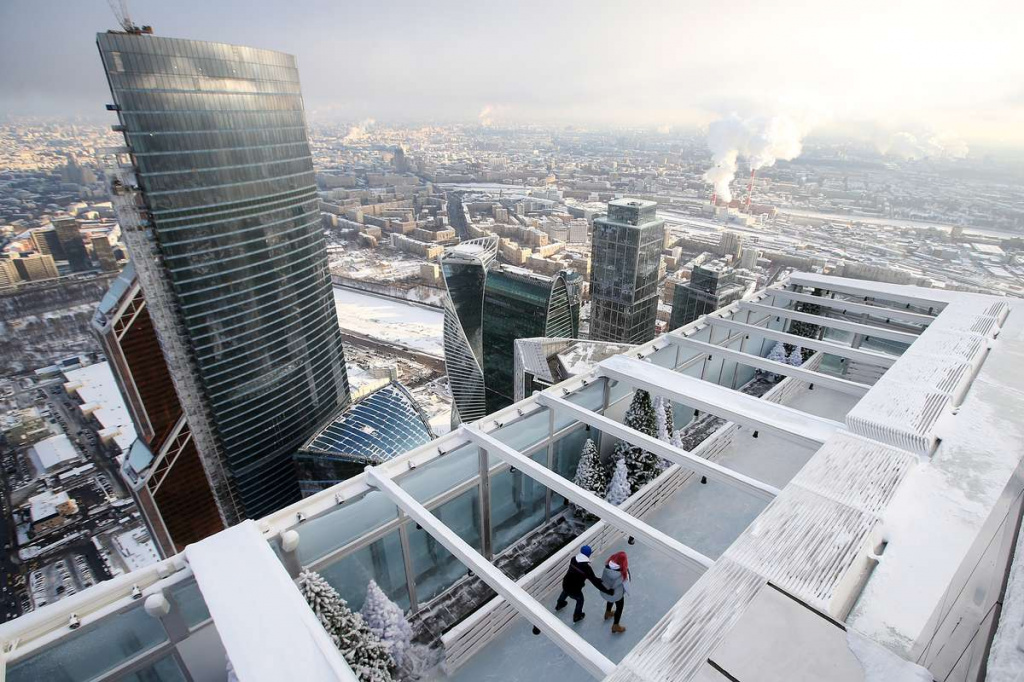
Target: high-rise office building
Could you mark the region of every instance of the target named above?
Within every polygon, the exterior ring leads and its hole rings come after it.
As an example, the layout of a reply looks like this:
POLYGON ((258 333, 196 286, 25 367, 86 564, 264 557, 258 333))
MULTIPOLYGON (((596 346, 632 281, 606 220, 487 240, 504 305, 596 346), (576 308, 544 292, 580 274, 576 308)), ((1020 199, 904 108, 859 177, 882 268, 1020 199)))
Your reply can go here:
POLYGON ((537 336, 571 338, 578 335, 579 315, 578 293, 581 276, 573 271, 564 271, 553 277, 537 274, 517 267, 494 265, 487 273, 484 295, 483 318, 483 342, 484 376, 487 413, 492 413, 514 403, 514 356, 515 340, 537 336))
POLYGON ((581 280, 579 273, 564 271, 553 277, 536 274, 524 269, 495 263, 498 238, 488 237, 469 241, 447 249, 441 260, 444 281, 448 291, 445 306, 444 330, 445 360, 453 399, 452 424, 471 422, 514 402, 514 343, 516 339, 533 336, 570 337, 578 334, 581 280))
POLYGON ((228 522, 265 515, 301 497, 291 456, 316 428, 350 399, 341 338, 331 286, 295 57, 270 50, 108 31, 96 37, 107 77, 127 147, 113 170, 112 192, 120 221, 175 388, 217 503, 228 522))
POLYGON ((486 237, 463 242, 446 250, 441 259, 441 269, 447 293, 444 310, 443 337, 446 369, 453 400, 451 421, 453 428, 462 422, 473 422, 486 415, 483 363, 483 299, 488 267, 495 261, 498 245, 498 237, 486 237))
POLYGON ((98 261, 102 270, 107 272, 116 271, 118 267, 118 262, 112 246, 108 237, 104 235, 100 235, 93 238, 91 242, 96 260, 98 261))
POLYGON ((737 259, 742 251, 744 241, 742 235, 729 231, 722 231, 719 241, 719 253, 724 256, 730 255, 737 259))
POLYGON ((591 339, 629 343, 642 343, 654 338, 658 303, 658 290, 661 278, 660 259, 664 237, 664 221, 656 217, 656 202, 630 199, 619 199, 608 203, 608 215, 594 219, 590 284, 591 304, 591 339))
POLYGON ((11 286, 21 281, 20 275, 13 261, 8 258, 0 257, 0 286, 11 286))
POLYGON ((37 253, 21 253, 11 260, 21 280, 30 281, 40 281, 59 277, 59 273, 53 258, 49 255, 37 253))
POLYGON ((69 217, 53 219, 52 223, 68 264, 73 272, 84 272, 92 269, 80 229, 76 219, 69 217))
POLYGON ((149 307, 136 276, 133 263, 129 263, 100 302, 92 323, 130 413, 138 436, 121 467, 122 475, 133 494, 162 555, 169 556, 225 527, 186 418, 176 392, 155 331, 149 307))
POLYGON ((61 261, 66 259, 63 248, 58 238, 56 230, 52 227, 35 228, 31 230, 31 237, 36 250, 43 254, 52 256, 55 261, 61 261))
POLYGON ((745 289, 744 285, 736 281, 735 273, 731 268, 699 267, 693 268, 689 283, 678 282, 674 288, 672 310, 669 325, 670 331, 689 323, 706 314, 717 310, 742 297, 745 289))

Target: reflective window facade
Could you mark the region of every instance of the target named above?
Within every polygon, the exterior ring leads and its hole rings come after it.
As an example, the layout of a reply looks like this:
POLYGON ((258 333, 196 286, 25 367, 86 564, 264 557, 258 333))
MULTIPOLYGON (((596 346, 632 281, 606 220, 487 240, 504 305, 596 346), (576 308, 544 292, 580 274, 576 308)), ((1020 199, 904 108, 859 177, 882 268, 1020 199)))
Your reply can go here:
POLYGON ((591 339, 638 344, 654 339, 660 279, 660 258, 664 240, 664 221, 656 218, 656 202, 622 199, 609 203, 609 215, 594 220, 591 277, 591 339))
POLYGON ((579 306, 574 304, 575 288, 580 276, 574 272, 564 272, 553 278, 542 276, 516 268, 497 266, 491 268, 487 274, 484 296, 483 345, 486 412, 492 413, 514 403, 514 344, 516 339, 543 336, 569 338, 579 331, 579 306))
POLYGON ((300 498, 291 456, 320 423, 349 401, 342 345, 331 288, 296 63, 291 55, 240 46, 105 32, 96 38, 134 163, 144 208, 162 260, 162 271, 174 291, 174 314, 185 333, 221 457, 228 472, 233 493, 248 518, 260 517, 300 498))
POLYGON ((674 290, 669 330, 673 330, 691 322, 704 315, 719 309, 742 297, 744 289, 743 285, 736 282, 734 271, 723 271, 694 267, 689 283, 677 285, 674 290))

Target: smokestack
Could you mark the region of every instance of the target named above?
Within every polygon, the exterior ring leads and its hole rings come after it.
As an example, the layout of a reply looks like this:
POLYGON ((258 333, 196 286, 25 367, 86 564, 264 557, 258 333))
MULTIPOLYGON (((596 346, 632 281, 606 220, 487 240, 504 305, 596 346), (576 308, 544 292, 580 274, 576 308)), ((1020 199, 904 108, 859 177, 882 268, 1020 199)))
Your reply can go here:
POLYGON ((749 213, 750 211, 750 207, 752 190, 752 186, 754 181, 756 170, 757 169, 753 168, 751 170, 750 178, 748 186, 748 195, 746 201, 746 212, 749 213))

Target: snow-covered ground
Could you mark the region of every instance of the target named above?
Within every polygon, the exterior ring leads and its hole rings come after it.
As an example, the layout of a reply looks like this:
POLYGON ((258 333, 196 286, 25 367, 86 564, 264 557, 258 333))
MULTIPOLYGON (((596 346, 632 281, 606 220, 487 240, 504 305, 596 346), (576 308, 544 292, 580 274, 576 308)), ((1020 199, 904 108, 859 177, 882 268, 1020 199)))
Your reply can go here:
POLYGON ((334 293, 340 326, 344 330, 379 340, 404 346, 439 357, 443 356, 443 313, 439 310, 434 310, 392 299, 335 286, 334 293))
MULTIPOLYGON (((622 623, 628 631, 614 636, 603 617, 604 603, 597 591, 589 586, 585 589, 587 618, 573 628, 612 661, 619 662, 699 577, 667 557, 638 543, 614 548, 628 552, 633 580, 632 593, 627 597, 622 623)), ((702 485, 696 476, 645 521, 651 525, 716 560, 768 503, 711 480, 702 485)), ((494 680, 532 682, 551 679, 561 682, 588 682, 592 677, 544 636, 533 636, 531 624, 519 617, 510 628, 449 678, 465 682, 494 680)), ((755 440, 750 429, 741 428, 734 436, 733 443, 722 455, 719 463, 779 487, 784 486, 813 455, 814 450, 762 433, 755 440)), ((789 406, 840 422, 857 398, 818 387, 797 394, 789 406)), ((543 604, 553 610, 557 589, 540 598, 543 604)), ((572 601, 558 616, 571 626, 572 601)), ((598 566, 608 557, 595 557, 598 566)), ((439 673, 437 679, 449 679, 439 673)))

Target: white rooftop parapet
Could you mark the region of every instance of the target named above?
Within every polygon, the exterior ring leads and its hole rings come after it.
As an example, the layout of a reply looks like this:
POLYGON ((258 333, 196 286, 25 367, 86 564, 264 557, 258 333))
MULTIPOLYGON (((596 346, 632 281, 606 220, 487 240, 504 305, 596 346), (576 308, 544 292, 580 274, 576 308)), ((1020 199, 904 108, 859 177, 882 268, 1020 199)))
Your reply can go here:
POLYGON ((844 425, 837 422, 752 396, 643 361, 623 356, 615 356, 600 363, 597 370, 600 375, 672 400, 679 403, 755 429, 762 429, 803 446, 817 448, 844 425))
POLYGON ((304 680, 353 682, 357 679, 265 539, 261 536, 254 521, 247 520, 187 547, 185 554, 229 658, 239 679, 248 682, 279 682, 283 680, 304 680))

